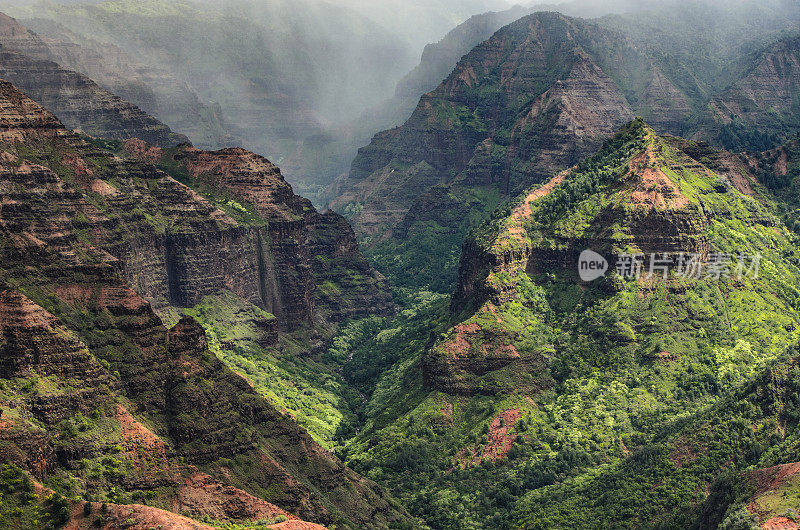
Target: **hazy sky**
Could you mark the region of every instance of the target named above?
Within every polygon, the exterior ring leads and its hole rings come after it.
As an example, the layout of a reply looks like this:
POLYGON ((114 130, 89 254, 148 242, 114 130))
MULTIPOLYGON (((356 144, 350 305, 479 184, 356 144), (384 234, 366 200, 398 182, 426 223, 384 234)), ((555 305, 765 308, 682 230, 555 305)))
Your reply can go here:
POLYGON ((406 39, 412 46, 420 51, 425 44, 438 41, 450 30, 474 14, 507 9, 513 5, 505 0, 326 0, 331 3, 356 10, 406 39))

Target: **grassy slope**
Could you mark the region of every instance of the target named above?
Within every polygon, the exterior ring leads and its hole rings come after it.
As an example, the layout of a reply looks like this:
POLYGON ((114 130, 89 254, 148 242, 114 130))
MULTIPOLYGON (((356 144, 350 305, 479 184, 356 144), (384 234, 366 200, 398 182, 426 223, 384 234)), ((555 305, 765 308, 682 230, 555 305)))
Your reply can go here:
MULTIPOLYGON (((567 272, 531 277, 524 273, 491 276, 487 281, 515 293, 512 299, 464 320, 490 330, 489 341, 510 337, 521 355, 535 351, 547 357, 549 370, 527 374, 508 368, 485 374, 472 383, 501 392, 495 396, 456 397, 420 386, 420 350, 401 361, 380 382, 370 404, 367 426, 348 446, 348 461, 353 467, 390 486, 412 510, 435 528, 512 527, 542 521, 543 527, 624 525, 668 520, 673 509, 701 501, 704 495, 690 493, 697 484, 713 482, 725 459, 744 451, 746 443, 770 444, 769 428, 758 426, 751 440, 721 439, 716 456, 677 473, 675 463, 669 464, 669 451, 658 453, 663 465, 658 471, 674 480, 674 493, 658 502, 654 493, 641 496, 636 491, 670 491, 649 476, 640 480, 644 485, 627 487, 623 482, 615 492, 628 511, 596 491, 609 481, 608 469, 636 470, 643 464, 627 455, 634 454, 647 463, 655 443, 695 414, 701 419, 704 410, 768 366, 797 340, 800 322, 797 287, 800 271, 794 236, 776 220, 773 200, 754 200, 718 183, 715 174, 692 168, 672 141, 656 138, 645 126, 629 131, 598 156, 578 168, 551 200, 536 201, 526 237, 545 248, 561 236, 580 238, 597 229, 592 217, 619 194, 616 178, 634 156, 654 142, 664 147, 658 162, 692 205, 714 213, 704 235, 721 251, 762 252, 761 278, 738 283, 731 281, 688 280, 646 284, 616 279, 610 294, 606 285, 581 289, 567 272), (475 459, 465 458, 464 447, 474 455, 492 446, 499 412, 515 410, 517 419, 506 434, 515 440, 507 459, 475 465, 475 459), (644 502, 653 518, 636 519, 630 511, 644 502), (551 496, 558 495, 558 512, 549 510, 551 496), (658 360, 662 350, 671 353, 671 361, 658 360)), ((503 248, 509 245, 507 218, 502 218, 474 236, 503 248)), ((440 346, 453 336, 452 330, 439 337, 440 346)), ((619 226, 619 241, 626 241, 625 226, 619 226)), ((736 420, 725 416, 723 429, 736 420)), ((745 416, 751 425, 762 421, 745 416)))

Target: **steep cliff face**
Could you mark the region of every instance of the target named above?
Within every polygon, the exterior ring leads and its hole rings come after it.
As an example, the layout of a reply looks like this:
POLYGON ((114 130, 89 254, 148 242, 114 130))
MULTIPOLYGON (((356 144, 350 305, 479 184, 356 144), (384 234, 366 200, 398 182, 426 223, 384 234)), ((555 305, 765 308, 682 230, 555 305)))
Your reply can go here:
POLYGON ((17 27, 11 18, 4 21, 5 35, 0 42, 4 46, 0 55, 0 76, 13 83, 38 103, 51 110, 67 126, 91 135, 119 139, 138 137, 157 145, 169 146, 188 141, 185 136, 174 133, 165 125, 130 103, 101 88, 89 78, 70 70, 66 70, 50 60, 33 58, 14 50, 20 48, 43 57, 49 54, 40 40, 23 28, 17 27))
POLYGON ((373 131, 401 125, 414 110, 421 96, 435 89, 452 71, 460 59, 473 48, 486 40, 502 27, 531 12, 529 8, 515 6, 503 11, 482 13, 471 17, 451 30, 437 42, 427 44, 423 50, 420 62, 398 82, 393 97, 363 114, 357 125, 365 131, 370 128, 367 140, 373 131))
MULTIPOLYGON (((398 82, 395 93, 392 99, 367 113, 364 117, 368 120, 374 120, 374 124, 384 123, 386 127, 400 125, 413 110, 422 95, 435 89, 441 81, 449 75, 463 56, 489 38, 502 27, 536 11, 554 11, 570 16, 592 19, 613 13, 628 13, 624 24, 617 23, 614 15, 595 20, 599 24, 614 27, 624 32, 626 28, 653 17, 654 5, 646 3, 611 4, 580 0, 555 4, 535 4, 530 7, 515 6, 503 11, 492 11, 472 16, 451 30, 439 41, 426 45, 419 64, 398 82), (649 15, 634 15, 643 10, 649 15)), ((647 100, 652 102, 673 97, 683 98, 682 93, 667 94, 675 88, 662 74, 652 78, 649 90, 655 92, 647 95, 647 100)), ((678 133, 685 124, 680 114, 660 115, 654 112, 647 114, 650 123, 669 121, 671 128, 664 131, 678 133)))
POLYGON ((188 135, 196 146, 210 150, 237 144, 264 155, 279 164, 297 190, 310 198, 348 168, 357 147, 383 126, 371 129, 353 145, 344 139, 362 111, 390 96, 398 79, 412 67, 417 58, 407 42, 363 14, 365 10, 318 0, 237 1, 232 4, 153 2, 143 11, 140 2, 127 0, 78 5, 8 6, 6 11, 42 36, 59 42, 51 45, 53 51, 64 58, 62 66, 79 71, 112 92, 136 104, 177 131, 188 135), (235 143, 208 141, 226 133, 234 137, 235 143), (191 101, 194 94, 200 99, 200 105, 191 101))
POLYGON ((567 167, 592 151, 615 130, 633 117, 633 110, 619 84, 635 85, 643 99, 636 104, 636 110, 645 110, 657 117, 674 112, 680 117, 686 113, 688 102, 662 73, 624 38, 587 23, 552 13, 536 13, 507 26, 477 47, 460 61, 455 70, 438 88, 423 97, 413 115, 402 128, 376 136, 371 145, 361 150, 344 185, 344 193, 334 204, 343 208, 350 202, 363 206, 353 218, 359 231, 372 234, 395 224, 403 217, 413 199, 426 191, 424 186, 396 203, 372 207, 371 202, 386 201, 391 189, 421 162, 434 166, 437 183, 452 183, 464 171, 470 184, 492 183, 504 193, 514 193, 558 168, 567 167), (618 67, 607 66, 608 74, 600 65, 625 54, 649 72, 649 78, 642 80, 618 67), (387 222, 377 226, 370 221, 382 207, 392 212, 387 222), (488 155, 497 166, 493 174, 485 170, 479 159, 488 155), (484 182, 472 181, 466 166, 475 161, 472 174, 484 182), (621 41, 614 49, 606 49, 615 39, 621 41), (389 172, 400 173, 387 178, 389 172))
MULTIPOLYGON (((4 384, 0 392, 3 411, 0 448, 4 458, 65 493, 128 502, 142 497, 162 508, 178 509, 187 498, 198 516, 220 516, 220 507, 203 499, 193 465, 205 471, 245 508, 223 512, 226 519, 254 519, 265 513, 255 497, 309 520, 352 527, 381 526, 404 520, 405 514, 391 506, 374 484, 355 474, 314 442, 302 428, 274 408, 245 381, 209 352, 204 328, 187 316, 168 330, 139 291, 165 306, 186 303, 205 289, 225 289, 258 298, 259 269, 254 249, 257 229, 222 212, 192 190, 150 165, 110 155, 62 128, 52 116, 4 81, 0 86, 3 128, 0 186, 0 353, 4 384)), ((331 252, 348 246, 333 244, 331 252)))
POLYGON ((53 60, 54 57, 46 43, 35 33, 19 23, 14 19, 0 12, 0 41, 4 47, 9 48, 24 54, 30 57, 45 60, 53 60))
POLYGON ((386 280, 371 268, 359 251, 351 228, 342 217, 332 212, 319 214, 307 200, 295 195, 276 167, 264 158, 238 148, 207 152, 185 146, 165 151, 131 139, 119 149, 122 165, 109 161, 119 173, 133 178, 111 181, 121 217, 118 233, 108 237, 125 265, 126 274, 166 320, 173 321, 182 313, 194 316, 208 329, 211 350, 237 371, 247 375, 254 387, 283 411, 294 416, 320 443, 331 444, 342 423, 355 422, 351 403, 335 367, 317 363, 339 323, 353 317, 387 315, 394 309, 386 280), (192 188, 188 188, 153 168, 152 163, 192 188))
POLYGON ((714 124, 709 131, 702 135, 724 145, 729 148, 739 150, 746 148, 769 148, 786 136, 788 131, 796 130, 800 121, 800 101, 797 94, 800 89, 800 38, 784 38, 759 54, 749 72, 729 89, 712 100, 709 109, 710 118, 714 124))
MULTIPOLYGON (((6 92, 6 138, 24 140, 19 155, 51 168, 72 185, 86 193, 98 211, 76 216, 74 226, 84 237, 119 260, 120 273, 166 322, 174 323, 184 314, 191 314, 209 330, 211 350, 239 373, 247 374, 256 389, 311 432, 318 442, 330 445, 341 423, 356 421, 340 378, 332 367, 310 361, 321 354, 340 323, 352 317, 386 315, 394 310, 386 280, 372 269, 360 253, 350 227, 338 214, 316 212, 307 200, 295 195, 276 167, 263 158, 238 148, 209 153, 186 146, 164 150, 135 139, 123 142, 95 141, 114 152, 102 150, 60 127, 56 119, 8 85, 6 92), (57 138, 54 144, 41 137, 46 134, 57 138), (324 384, 331 377, 337 384, 324 384)), ((23 195, 20 202, 33 200, 23 195)))
MULTIPOLYGON (((126 149, 131 156, 155 162, 199 190, 223 197, 218 201, 235 215, 250 217, 251 252, 256 257, 246 259, 244 267, 250 270, 225 276, 249 284, 233 290, 248 300, 276 315, 281 326, 292 328, 317 321, 337 323, 356 315, 371 314, 385 314, 393 310, 386 280, 370 267, 359 251, 352 229, 342 217, 330 211, 322 214, 316 211, 309 201, 294 194, 277 167, 264 158, 239 148, 208 152, 188 147, 154 152, 135 142, 129 142, 126 149), (242 203, 227 204, 227 196, 242 203), (333 291, 321 289, 323 285, 334 286, 333 291)), ((220 262, 211 268, 192 257, 173 267, 183 274, 194 269, 225 271, 231 261, 220 253, 220 262)), ((203 288, 194 290, 191 306, 216 287, 203 279, 203 288)))
POLYGON ((189 137, 193 144, 201 148, 214 149, 241 143, 228 132, 219 108, 202 102, 196 92, 166 69, 145 65, 116 46, 80 36, 70 31, 55 21, 40 18, 27 20, 24 27, 12 18, 0 14, 0 42, 7 49, 19 52, 30 58, 55 62, 62 67, 79 73, 91 79, 103 88, 129 102, 189 137))

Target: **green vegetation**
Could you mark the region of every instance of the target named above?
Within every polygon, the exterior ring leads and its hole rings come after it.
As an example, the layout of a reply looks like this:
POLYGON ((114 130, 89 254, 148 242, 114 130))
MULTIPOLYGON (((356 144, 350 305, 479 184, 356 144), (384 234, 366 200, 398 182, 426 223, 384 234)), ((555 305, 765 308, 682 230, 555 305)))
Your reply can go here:
POLYGON ((403 237, 393 237, 372 243, 367 240, 362 243, 365 255, 375 267, 388 277, 393 286, 424 291, 428 290, 440 293, 450 293, 455 285, 462 241, 469 230, 479 224, 502 203, 503 198, 495 189, 488 187, 484 188, 455 186, 451 188, 440 187, 431 191, 432 208, 410 224, 403 237))
MULTIPOLYGON (((352 323, 343 328, 328 351, 328 358, 334 362, 343 362, 342 370, 347 382, 355 388, 364 396, 365 402, 359 409, 360 425, 385 422, 400 410, 419 399, 423 395, 419 370, 420 354, 430 342, 431 334, 444 331, 451 319, 447 307, 448 297, 435 293, 399 289, 394 295, 404 308, 394 318, 374 319, 352 323)), ((354 433, 345 433, 345 440, 350 439, 354 433)))
MULTIPOLYGON (((365 517, 367 501, 378 497, 372 483, 360 483, 329 454, 308 441, 290 421, 291 415, 325 446, 335 449, 341 437, 354 430, 362 396, 339 375, 340 364, 321 363, 324 341, 337 327, 324 319, 288 333, 279 330, 275 317, 225 290, 180 311, 156 295, 153 306, 162 306, 166 324, 174 324, 183 312, 206 325, 210 352, 189 343, 175 345, 168 331, 119 276, 125 268, 109 258, 106 245, 150 244, 163 235, 200 234, 215 223, 204 208, 175 208, 174 193, 183 194, 163 175, 144 164, 112 156, 102 144, 90 145, 73 136, 9 144, 3 148, 30 161, 53 167, 69 188, 61 194, 62 183, 39 173, 30 178, 45 192, 25 195, 32 231, 46 240, 50 226, 58 230, 59 246, 39 245, 34 258, 8 234, 0 238, 2 293, 29 297, 35 305, 23 309, 33 311, 32 326, 4 323, 0 349, 13 360, 6 368, 14 377, 0 380, 3 429, 0 451, 16 461, 55 462, 40 478, 57 496, 28 506, 23 496, 4 496, 0 507, 1 527, 47 528, 47 517, 61 525, 67 498, 102 523, 103 515, 94 515, 88 501, 119 504, 139 503, 169 509, 182 482, 195 466, 225 482, 299 512, 299 506, 324 515, 331 526, 354 527, 353 518, 365 517), (52 215, 54 195, 71 201, 82 196, 91 204, 52 215), (226 363, 245 376, 255 391, 226 367, 226 363), (101 192, 83 191, 93 183, 101 192)), ((344 273, 344 281, 374 289, 366 262, 347 268, 336 258, 327 261, 331 271, 344 273)), ((393 501, 377 518, 405 519, 393 501)), ((12 179, 5 179, 8 191, 21 194, 27 190, 12 179)), ((326 287, 332 294, 345 288, 333 278, 326 287)), ((188 337, 198 330, 187 320, 188 337)), ((329 242, 319 235, 318 245, 329 242)), ((238 209, 236 200, 226 205, 238 209)))
MULTIPOLYGON (((753 468, 794 461, 797 391, 796 344, 800 336, 800 262, 796 237, 772 214, 779 209, 775 200, 762 189, 755 199, 742 195, 713 172, 710 158, 703 168, 683 153, 684 142, 657 136, 639 119, 606 144, 597 155, 578 165, 552 193, 531 203, 532 213, 523 221, 509 216, 523 201, 513 200, 470 236, 480 248, 499 253, 515 250, 555 251, 605 236, 604 227, 613 226, 605 251, 638 251, 637 208, 649 208, 667 218, 680 215, 707 216, 701 232, 684 237, 708 239, 715 252, 761 254, 759 276, 734 277, 735 259, 720 279, 670 276, 669 281, 639 281, 614 275, 590 285, 579 285, 571 268, 536 272, 486 270, 480 278, 494 294, 464 315, 452 317, 463 329, 420 321, 405 336, 431 336, 430 341, 404 351, 398 362, 383 374, 365 409, 367 416, 361 431, 346 445, 345 460, 355 469, 388 486, 410 510, 434 528, 531 528, 693 527, 709 517, 730 527, 753 519, 741 509, 754 492, 742 474, 753 468), (651 152, 647 167, 661 171, 675 186, 664 205, 638 206, 625 200, 637 180, 628 174, 631 159, 651 152), (512 345, 520 357, 501 368, 486 369, 455 363, 454 356, 465 349, 476 364, 481 353, 512 345), (469 395, 440 391, 444 388, 471 389, 469 395), (421 385, 427 376, 438 389, 421 385)), ((772 493, 761 497, 771 513, 782 515, 790 506, 772 493)))
POLYGON ((257 391, 272 402, 277 409, 292 416, 316 441, 331 449, 339 435, 353 430, 356 422, 355 409, 360 403, 359 394, 345 383, 331 367, 306 355, 311 345, 300 338, 301 334, 294 335, 278 334, 273 316, 229 292, 223 292, 216 295, 207 296, 195 307, 184 310, 184 314, 192 316, 204 327, 211 351, 230 368, 244 376, 257 391), (278 343, 269 346, 269 331, 264 330, 271 325, 278 343))
POLYGON ((265 529, 272 525, 278 524, 288 520, 287 516, 279 515, 273 519, 267 520, 245 521, 239 522, 221 521, 208 517, 195 517, 196 520, 211 526, 219 530, 254 530, 265 529))
POLYGON ((0 469, 0 527, 27 530, 56 529, 61 527, 70 519, 70 511, 68 502, 59 494, 52 494, 43 496, 36 492, 31 479, 24 471, 11 464, 1 464, 0 469))
MULTIPOLYGON (((586 21, 544 12, 531 14, 498 30, 494 38, 455 56, 464 55, 455 70, 434 90, 424 95, 415 111, 402 127, 376 135, 358 154, 352 166, 344 197, 358 197, 340 208, 361 230, 361 242, 372 262, 396 285, 447 293, 455 287, 459 249, 466 233, 478 227, 496 207, 574 164, 598 146, 605 133, 581 113, 564 110, 556 101, 583 97, 569 76, 581 77, 621 100, 603 111, 609 114, 624 106, 653 123, 659 132, 704 138, 714 144, 739 151, 772 148, 800 129, 800 101, 793 71, 800 42, 796 36, 797 21, 773 2, 742 2, 723 8, 704 3, 676 6, 649 5, 644 14, 612 16, 586 21), (774 99, 752 96, 762 84, 776 91, 774 99), (772 63, 784 65, 778 69, 786 81, 774 82, 769 71, 772 63), (567 123, 585 133, 572 137, 562 132, 567 123), (426 178, 419 178, 419 167, 427 168, 426 178)), ((563 200, 566 193, 591 193, 596 182, 573 182, 550 201, 558 209, 567 209, 574 198, 563 200)))

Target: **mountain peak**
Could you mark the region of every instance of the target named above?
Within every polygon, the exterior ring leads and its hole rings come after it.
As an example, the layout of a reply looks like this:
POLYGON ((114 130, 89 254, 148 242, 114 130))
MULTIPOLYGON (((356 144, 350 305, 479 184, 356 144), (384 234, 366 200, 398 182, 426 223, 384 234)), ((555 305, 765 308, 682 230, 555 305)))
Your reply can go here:
POLYGON ((713 149, 705 144, 657 134, 643 119, 637 118, 625 126, 594 155, 523 194, 473 233, 464 246, 453 307, 461 307, 471 299, 505 298, 505 287, 493 281, 501 270, 513 274, 526 271, 571 270, 582 250, 590 248, 612 256, 621 252, 651 253, 682 252, 707 256, 711 249, 709 230, 720 219, 736 219, 745 223, 771 224, 770 215, 758 201, 752 200, 760 187, 739 158, 713 149))
MULTIPOLYGON (((667 138, 659 136, 641 117, 637 117, 618 132, 602 149, 599 157, 616 156, 630 157, 629 163, 619 171, 610 173, 611 185, 617 186, 620 199, 630 208, 646 209, 651 208, 663 210, 685 208, 690 202, 681 192, 679 179, 670 178, 664 171, 674 163, 667 158, 674 155, 665 143, 667 138)), ((591 158, 585 165, 579 164, 575 169, 576 174, 585 171, 593 164, 591 158)))
MULTIPOLYGON (((674 311, 689 311, 694 302, 690 291, 723 290, 745 307, 745 300, 756 300, 762 308, 774 304, 780 312, 793 313, 781 299, 783 276, 745 277, 740 273, 754 264, 769 261, 764 269, 778 270, 788 278, 799 274, 784 258, 792 251, 792 237, 772 213, 773 206, 741 157, 713 149, 706 144, 658 134, 639 117, 623 127, 596 154, 518 197, 470 235, 463 244, 457 288, 450 307, 455 314, 471 315, 452 328, 425 356, 426 383, 438 390, 455 395, 505 394, 515 387, 537 392, 553 383, 544 367, 558 342, 548 329, 567 329, 574 325, 569 316, 596 307, 617 307, 630 312, 633 321, 641 317, 630 296, 645 297, 655 289, 667 291, 674 311), (578 272, 581 256, 588 251, 605 265, 601 274, 590 281, 578 272), (628 255, 638 260, 630 275, 620 265, 628 255), (685 259, 693 259, 695 269, 685 270, 685 259)), ((623 355, 625 340, 610 335, 608 347, 623 355)), ((574 344, 564 347, 564 356, 583 346, 574 344)), ((709 340, 700 336, 689 339, 698 343, 709 340)), ((576 336, 587 332, 575 327, 576 336)))

